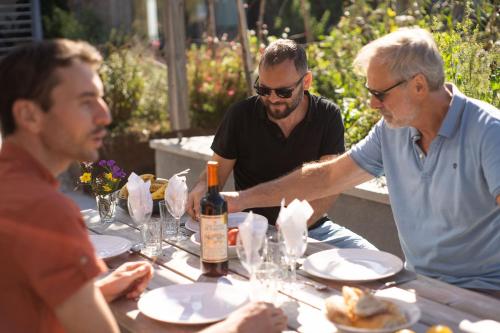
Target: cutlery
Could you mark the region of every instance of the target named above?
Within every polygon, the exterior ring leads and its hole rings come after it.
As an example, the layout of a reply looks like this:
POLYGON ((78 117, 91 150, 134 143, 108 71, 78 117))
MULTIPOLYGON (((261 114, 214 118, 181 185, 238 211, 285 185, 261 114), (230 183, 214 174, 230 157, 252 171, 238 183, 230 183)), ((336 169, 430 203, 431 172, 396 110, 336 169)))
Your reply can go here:
POLYGON ((312 287, 319 291, 326 291, 330 288, 329 287, 323 284, 317 283, 310 281, 305 280, 301 282, 305 283, 304 284, 312 287))
POLYGON ((406 283, 416 279, 418 277, 414 276, 409 277, 403 278, 399 280, 390 281, 383 284, 377 288, 375 289, 371 289, 369 293, 374 294, 381 290, 387 289, 388 288, 406 283))
POLYGON ((143 246, 143 244, 139 243, 135 243, 137 244, 132 245, 130 249, 131 252, 136 254, 141 252, 141 250, 143 246))

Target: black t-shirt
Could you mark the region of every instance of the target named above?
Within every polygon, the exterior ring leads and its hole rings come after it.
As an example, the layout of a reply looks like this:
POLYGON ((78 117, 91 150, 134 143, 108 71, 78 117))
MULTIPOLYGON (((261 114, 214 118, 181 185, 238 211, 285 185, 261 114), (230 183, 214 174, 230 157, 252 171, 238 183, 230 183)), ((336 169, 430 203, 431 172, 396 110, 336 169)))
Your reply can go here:
MULTIPOLYGON (((344 138, 344 129, 340 111, 337 105, 327 99, 310 94, 306 90, 305 94, 309 97, 309 106, 305 117, 293 130, 287 139, 285 138, 279 126, 268 119, 265 109, 258 96, 253 96, 231 106, 226 113, 217 131, 211 147, 215 153, 226 159, 236 159, 234 170, 235 190, 243 190, 284 175, 297 168, 306 162, 318 160, 325 155, 345 153, 344 138)), ((266 216, 270 224, 274 224, 279 212, 279 206, 270 208, 251 208, 253 212, 266 216)))

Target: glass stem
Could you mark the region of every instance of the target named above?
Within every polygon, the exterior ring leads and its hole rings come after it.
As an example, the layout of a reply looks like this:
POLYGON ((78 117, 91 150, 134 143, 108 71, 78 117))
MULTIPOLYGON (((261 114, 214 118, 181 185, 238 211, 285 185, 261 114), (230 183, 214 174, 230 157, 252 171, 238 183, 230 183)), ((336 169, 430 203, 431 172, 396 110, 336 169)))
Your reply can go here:
POLYGON ((292 285, 296 283, 296 260, 295 258, 291 258, 290 261, 291 266, 290 269, 290 282, 292 285))
POLYGON ((176 234, 175 238, 178 242, 179 241, 181 240, 180 229, 180 216, 178 219, 176 216, 176 234))

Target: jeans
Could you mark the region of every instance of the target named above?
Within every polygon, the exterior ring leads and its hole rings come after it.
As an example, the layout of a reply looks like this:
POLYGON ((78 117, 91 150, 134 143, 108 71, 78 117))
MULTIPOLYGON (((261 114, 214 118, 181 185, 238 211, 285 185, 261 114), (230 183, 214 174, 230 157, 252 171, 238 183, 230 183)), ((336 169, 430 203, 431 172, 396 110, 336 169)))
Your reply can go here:
POLYGON ((327 218, 323 218, 323 222, 318 222, 308 231, 308 236, 319 241, 332 245, 339 248, 360 248, 364 249, 377 250, 377 248, 368 241, 362 237, 350 230, 333 222, 327 218))

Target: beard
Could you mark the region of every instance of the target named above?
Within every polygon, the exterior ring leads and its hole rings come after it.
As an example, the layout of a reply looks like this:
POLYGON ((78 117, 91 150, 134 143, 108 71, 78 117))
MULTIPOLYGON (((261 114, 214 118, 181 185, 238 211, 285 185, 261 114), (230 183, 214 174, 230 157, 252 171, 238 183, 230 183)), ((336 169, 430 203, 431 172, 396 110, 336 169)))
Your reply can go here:
POLYGON ((394 129, 412 126, 416 118, 418 117, 419 111, 411 102, 410 98, 405 98, 403 104, 407 108, 398 110, 397 117, 393 113, 386 110, 380 110, 380 112, 384 118, 386 124, 389 128, 394 129))
MULTIPOLYGON (((292 112, 296 110, 303 98, 304 94, 302 89, 300 89, 300 93, 289 102, 272 103, 268 101, 262 101, 266 111, 267 115, 272 119, 278 120, 283 119, 289 116, 292 112), (273 106, 280 106, 282 105, 286 106, 284 110, 272 109, 273 106)), ((302 84, 301 87, 302 88, 302 84)))

